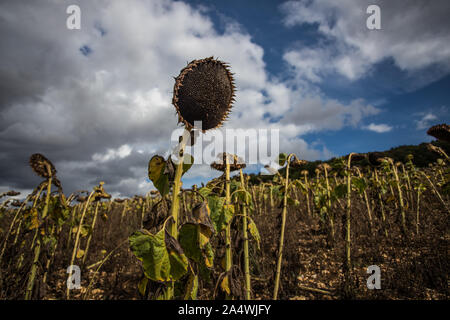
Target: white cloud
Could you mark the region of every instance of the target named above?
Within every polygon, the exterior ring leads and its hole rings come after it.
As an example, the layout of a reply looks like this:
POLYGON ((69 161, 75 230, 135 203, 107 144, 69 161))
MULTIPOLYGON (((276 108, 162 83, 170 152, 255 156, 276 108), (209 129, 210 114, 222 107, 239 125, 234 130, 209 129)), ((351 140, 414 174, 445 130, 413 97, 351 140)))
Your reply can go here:
POLYGON ((319 33, 327 39, 317 44, 315 48, 291 48, 284 55, 284 59, 295 69, 299 76, 315 82, 321 81, 325 75, 335 72, 351 80, 356 80, 366 75, 375 64, 388 58, 392 58, 397 67, 409 73, 414 73, 413 80, 428 83, 448 73, 450 69, 450 21, 447 16, 450 9, 450 2, 446 0, 437 0, 433 1, 419 0, 411 4, 400 1, 378 0, 346 0, 342 1, 326 0, 313 0, 311 1, 289 1, 282 4, 281 9, 285 15, 284 22, 287 27, 305 24, 317 24, 319 33), (366 25, 366 8, 371 4, 378 4, 381 9, 381 22, 382 30, 367 30, 366 25), (419 71, 433 65, 440 66, 425 80, 419 71))
POLYGON ((417 130, 422 130, 427 129, 432 126, 431 125, 432 122, 438 119, 437 116, 431 113, 425 113, 420 120, 416 120, 416 126, 417 130))
POLYGON ((386 124, 376 124, 372 123, 367 126, 362 127, 364 128, 364 129, 378 133, 383 133, 390 132, 393 128, 393 127, 386 124))
POLYGON ((117 159, 121 159, 125 158, 131 154, 132 148, 128 145, 125 144, 116 149, 108 149, 106 153, 104 154, 96 153, 92 156, 92 160, 103 163, 109 161, 117 159))

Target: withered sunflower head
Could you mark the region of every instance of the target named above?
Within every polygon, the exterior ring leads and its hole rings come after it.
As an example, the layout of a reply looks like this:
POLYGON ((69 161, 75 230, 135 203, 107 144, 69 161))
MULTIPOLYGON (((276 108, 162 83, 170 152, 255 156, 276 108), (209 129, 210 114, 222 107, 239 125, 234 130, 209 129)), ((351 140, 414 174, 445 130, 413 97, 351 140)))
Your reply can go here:
POLYGON ((29 163, 33 171, 38 175, 43 178, 50 178, 49 173, 47 167, 49 167, 51 174, 51 176, 55 176, 56 172, 57 172, 53 164, 44 156, 42 154, 36 153, 31 156, 29 160, 29 163))
POLYGON ((427 134, 432 136, 439 140, 450 142, 450 126, 446 124, 441 124, 433 126, 432 127, 428 129, 427 134))
POLYGON ((211 129, 220 127, 230 111, 234 100, 234 93, 235 89, 234 80, 227 64, 211 57, 203 59, 191 61, 186 67, 182 69, 175 82, 172 102, 177 110, 179 122, 183 122, 188 129, 193 128, 195 121, 202 121, 202 130, 205 131, 211 129))
POLYGON ((368 161, 370 165, 374 166, 378 166, 382 164, 382 159, 384 156, 384 154, 380 152, 371 152, 369 153, 368 154, 368 161))
POLYGON ((290 166, 296 168, 298 168, 308 163, 307 162, 306 160, 299 159, 295 157, 294 160, 291 161, 290 166))
POLYGON ((363 160, 367 157, 365 156, 367 155, 358 153, 353 153, 351 158, 351 162, 352 164, 363 160))
POLYGON ((326 169, 327 172, 331 170, 331 167, 326 163, 323 163, 319 164, 317 168, 322 171, 325 171, 326 169))
POLYGON ((211 164, 210 166, 214 169, 223 172, 225 172, 226 168, 226 162, 228 159, 228 162, 230 166, 230 172, 242 169, 244 169, 246 166, 242 159, 235 155, 232 155, 227 153, 223 153, 219 155, 219 159, 211 164))

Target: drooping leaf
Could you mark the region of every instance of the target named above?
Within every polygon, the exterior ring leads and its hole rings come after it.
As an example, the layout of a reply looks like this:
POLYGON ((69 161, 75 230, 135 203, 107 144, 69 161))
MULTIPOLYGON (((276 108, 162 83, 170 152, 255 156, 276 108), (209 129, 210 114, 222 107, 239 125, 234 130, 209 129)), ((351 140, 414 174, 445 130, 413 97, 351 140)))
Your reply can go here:
POLYGON ((129 237, 131 250, 139 260, 143 262, 143 266, 145 275, 152 280, 157 281, 175 281, 179 279, 187 272, 188 262, 187 258, 184 253, 180 251, 176 244, 174 243, 175 239, 168 239, 169 248, 166 247, 167 244, 166 239, 165 230, 161 230, 155 235, 148 232, 138 231, 129 237))
POLYGON ((210 216, 210 211, 207 201, 199 203, 192 210, 193 217, 196 223, 200 225, 202 230, 202 234, 203 234, 209 239, 215 231, 210 216))
POLYGON ((148 175, 150 179, 163 197, 169 192, 169 178, 167 174, 164 174, 164 170, 166 169, 166 163, 163 157, 156 155, 150 159, 148 167, 148 175))
POLYGON ((201 225, 194 223, 184 223, 180 229, 179 236, 179 240, 180 244, 183 249, 186 256, 194 261, 198 263, 203 264, 209 268, 211 268, 214 257, 214 253, 210 244, 209 241, 208 233, 205 234, 202 230, 201 225))
POLYGON ((148 167, 148 175, 151 181, 155 182, 159 179, 165 167, 165 161, 163 157, 158 155, 155 155, 150 159, 148 167))
POLYGON ((194 163, 194 159, 192 155, 186 153, 184 154, 183 169, 183 175, 191 168, 194 163))
POLYGON ((81 226, 81 230, 80 232, 82 237, 84 237, 88 236, 91 232, 91 226, 86 224, 81 226))
POLYGON ((198 239, 198 229, 196 224, 192 223, 184 223, 180 229, 179 234, 179 240, 180 244, 183 249, 186 256, 196 262, 200 262, 202 258, 202 254, 198 239))
POLYGON ((184 300, 195 300, 197 299, 198 287, 198 276, 192 273, 189 276, 188 281, 186 285, 186 290, 184 298, 184 300))
POLYGON ((255 240, 257 243, 258 250, 260 250, 260 240, 261 240, 259 232, 255 223, 250 217, 247 217, 249 223, 248 224, 248 230, 251 235, 255 240))
POLYGON ((28 228, 28 230, 32 230, 38 228, 40 223, 39 224, 39 219, 37 210, 38 209, 35 208, 31 209, 30 214, 31 218, 31 222, 28 228))
POLYGON ((220 286, 223 291, 227 294, 231 294, 231 291, 229 287, 228 275, 224 276, 221 282, 220 286))
POLYGON ((146 289, 148 281, 148 278, 144 276, 141 280, 138 285, 138 289, 141 295, 144 296, 145 296, 146 289))
POLYGON ((84 250, 80 249, 78 249, 76 255, 77 258, 79 259, 83 257, 85 252, 84 250))

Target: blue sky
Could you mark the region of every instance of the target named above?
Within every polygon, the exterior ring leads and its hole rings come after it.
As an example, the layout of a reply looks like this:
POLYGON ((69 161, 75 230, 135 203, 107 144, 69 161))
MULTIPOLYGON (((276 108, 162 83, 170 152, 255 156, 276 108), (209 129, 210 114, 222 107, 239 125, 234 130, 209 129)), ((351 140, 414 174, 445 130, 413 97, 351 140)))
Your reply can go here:
MULTIPOLYGON (((450 18, 450 2, 446 0, 391 1, 387 0, 203 1, 142 0, 118 1, 59 1, 43 0, 38 3, 8 1, 0 3, 0 18, 2 46, 0 53, 0 146, 2 151, 0 191, 12 189, 31 191, 39 182, 26 164, 31 153, 41 152, 54 162, 66 192, 89 188, 103 180, 108 191, 118 196, 142 195, 154 187, 147 177, 147 162, 155 154, 167 155, 170 139, 178 118, 172 105, 173 79, 189 61, 212 56, 230 63, 237 85, 237 100, 223 129, 280 129, 280 151, 294 153, 306 160, 326 159, 354 152, 380 151, 401 145, 416 144, 433 140, 425 133, 429 126, 450 121, 450 18), (81 12, 81 30, 70 30, 66 28, 67 5, 79 5, 81 12), (381 31, 366 28, 367 6, 377 4, 381 11, 381 31)), ((185 186, 219 176, 207 164, 196 164, 184 178, 185 186)))
MULTIPOLYGON (((324 96, 342 101, 348 102, 354 99, 362 98, 374 104, 381 109, 380 114, 372 116, 367 122, 385 124, 393 128, 389 132, 379 133, 359 128, 346 128, 336 131, 310 133, 302 136, 309 143, 323 143, 333 154, 342 155, 355 151, 364 152, 379 150, 386 150, 399 145, 416 144, 433 140, 425 134, 424 125, 428 126, 450 121, 450 76, 448 72, 423 85, 418 84, 408 72, 400 69, 392 59, 388 57, 374 65, 370 74, 355 81, 349 81, 341 76, 332 77, 317 85, 324 96), (434 115, 420 126, 417 122, 427 115, 434 115)), ((297 46, 314 46, 325 39, 318 29, 317 24, 304 24, 286 28, 283 22, 285 15, 282 10, 280 1, 259 1, 255 0, 243 1, 236 0, 228 1, 207 1, 193 0, 188 2, 195 6, 205 7, 218 30, 223 31, 225 22, 231 19, 237 22, 244 31, 251 35, 253 41, 264 48, 264 60, 266 68, 271 75, 284 79, 289 77, 289 68, 283 58, 283 53, 289 48, 297 46)), ((430 65, 421 72, 431 72, 436 66, 430 65)))

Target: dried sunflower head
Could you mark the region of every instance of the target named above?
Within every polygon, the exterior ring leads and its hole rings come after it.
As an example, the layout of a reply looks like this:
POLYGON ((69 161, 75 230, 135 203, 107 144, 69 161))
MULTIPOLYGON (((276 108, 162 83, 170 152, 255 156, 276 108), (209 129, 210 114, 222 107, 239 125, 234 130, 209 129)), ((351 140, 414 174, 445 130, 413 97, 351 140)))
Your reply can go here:
POLYGON ((29 160, 29 163, 33 171, 38 175, 43 178, 50 178, 49 173, 47 167, 49 167, 51 174, 51 176, 54 176, 57 172, 53 164, 45 157, 41 154, 37 153, 31 156, 29 160))
POLYGON ((291 160, 290 166, 294 168, 298 168, 308 163, 307 162, 306 160, 298 159, 296 156, 292 162, 291 160))
POLYGON ((367 157, 365 156, 367 155, 358 153, 353 153, 351 159, 351 163, 355 163, 363 160, 367 157))
POLYGON ((325 171, 326 169, 327 172, 331 170, 331 167, 326 163, 320 163, 317 168, 322 171, 325 171))
POLYGON ((94 201, 99 201, 102 199, 110 199, 111 197, 111 195, 106 192, 103 187, 104 183, 102 180, 97 187, 94 187, 95 192, 94 195, 94 201))
POLYGON ((244 169, 246 166, 242 159, 235 155, 233 155, 226 153, 222 153, 217 161, 213 162, 210 166, 214 169, 223 172, 225 172, 226 168, 226 163, 227 159, 230 167, 230 172, 242 169, 244 169))
POLYGON ((12 200, 14 201, 10 204, 15 207, 19 207, 22 206, 22 202, 18 200, 12 200))
POLYGON ((205 131, 211 129, 220 127, 230 111, 234 100, 234 93, 235 89, 234 80, 227 64, 209 57, 204 59, 191 61, 186 67, 182 69, 175 82, 172 102, 176 109, 179 117, 179 122, 183 122, 188 129, 193 128, 195 121, 202 121, 202 130, 205 131))
POLYGON ((20 192, 17 192, 13 190, 6 192, 6 195, 9 196, 15 196, 20 195, 20 192))
POLYGON ((384 154, 380 152, 371 152, 369 153, 368 154, 368 161, 370 165, 374 166, 378 166, 382 164, 382 159, 384 156, 384 154))
POLYGON ((441 124, 433 126, 432 127, 428 129, 427 134, 432 136, 439 140, 450 142, 450 126, 446 124, 441 124))

